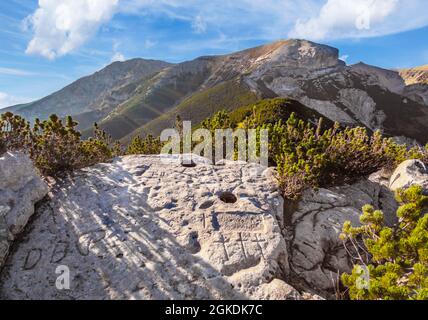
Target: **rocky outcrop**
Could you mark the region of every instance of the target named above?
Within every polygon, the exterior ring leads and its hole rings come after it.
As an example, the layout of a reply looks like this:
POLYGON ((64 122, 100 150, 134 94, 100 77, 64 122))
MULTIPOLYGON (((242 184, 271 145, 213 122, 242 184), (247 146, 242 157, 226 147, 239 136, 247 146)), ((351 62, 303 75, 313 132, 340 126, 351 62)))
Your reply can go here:
POLYGON ((428 106, 428 84, 413 84, 415 85, 410 85, 405 87, 404 94, 405 96, 421 104, 424 104, 428 106))
POLYGON ((37 174, 29 158, 23 154, 17 153, 6 153, 0 156, 0 270, 1 270, 9 252, 11 244, 23 230, 34 213, 34 209, 36 202, 40 201, 48 192, 47 186, 37 174))
POLYGON ((359 74, 364 81, 368 85, 374 86, 378 86, 391 92, 398 94, 402 93, 406 85, 404 80, 400 75, 398 71, 389 70, 373 66, 361 62, 351 66, 350 68, 355 74, 359 74))
POLYGON ((51 193, 51 201, 40 208, 31 229, 13 253, 0 278, 0 297, 12 299, 247 299, 302 299, 300 293, 284 282, 289 272, 287 248, 280 228, 283 204, 275 186, 275 182, 268 171, 259 176, 254 175, 260 168, 255 164, 225 163, 212 166, 203 159, 193 156, 193 164, 185 166, 170 159, 165 163, 157 156, 131 156, 117 159, 111 163, 99 165, 77 172, 55 186, 51 193), (70 272, 70 290, 61 291, 56 288, 57 268, 66 266, 70 272))
POLYGON ((389 188, 394 191, 399 189, 408 188, 414 185, 418 185, 422 186, 428 195, 428 168, 426 164, 419 160, 407 160, 401 164, 394 172, 390 179, 389 188))
POLYGON ((339 100, 349 111, 353 113, 354 117, 352 118, 356 119, 365 126, 373 130, 381 129, 382 125, 386 118, 385 113, 381 110, 377 110, 375 101, 364 91, 359 89, 343 89, 339 91, 339 100))
POLYGON ((420 185, 428 193, 428 173, 427 166, 419 160, 409 160, 401 163, 392 175, 385 171, 379 171, 355 184, 327 189, 310 190, 305 193, 295 210, 291 211, 289 226, 285 228, 288 241, 291 276, 294 280, 290 282, 298 288, 311 289, 327 297, 335 293, 335 283, 342 273, 347 273, 351 272, 353 264, 352 258, 339 236, 346 221, 350 221, 355 226, 360 225, 360 218, 363 206, 369 204, 383 211, 386 225, 391 226, 397 223, 396 213, 398 206, 394 194, 396 190, 409 187, 413 185, 420 185))
POLYGON ((361 209, 365 204, 370 204, 384 211, 387 223, 391 225, 395 221, 394 217, 397 206, 392 193, 386 188, 377 182, 373 182, 369 180, 364 180, 353 185, 339 187, 328 189, 310 190, 305 193, 296 210, 291 217, 291 226, 286 229, 286 233, 289 240, 289 250, 290 266, 295 283, 300 283, 300 287, 314 290, 327 296, 334 294, 335 284, 341 274, 352 270, 352 260, 339 237, 345 222, 350 220, 355 227, 360 224, 361 209))
POLYGON ((426 66, 422 66, 413 68, 403 69, 399 70, 401 76, 404 80, 406 84, 406 85, 423 84, 428 84, 428 65, 424 65, 426 66))
POLYGON ((428 105, 428 65, 419 67, 412 68, 399 70, 401 76, 404 80, 407 86, 404 91, 404 95, 415 101, 416 101, 422 104, 428 105))

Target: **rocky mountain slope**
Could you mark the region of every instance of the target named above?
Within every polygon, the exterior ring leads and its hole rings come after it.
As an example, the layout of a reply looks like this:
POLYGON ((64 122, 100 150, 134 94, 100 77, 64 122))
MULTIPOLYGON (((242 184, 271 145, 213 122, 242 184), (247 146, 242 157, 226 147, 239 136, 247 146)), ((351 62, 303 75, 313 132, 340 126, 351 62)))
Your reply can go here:
MULTIPOLYGON (((373 130, 380 129, 388 136, 404 136, 424 142, 428 141, 428 131, 426 125, 428 118, 428 109, 424 103, 409 98, 406 91, 406 84, 398 72, 378 68, 361 63, 348 67, 338 57, 338 50, 333 48, 301 40, 288 40, 247 50, 223 57, 216 57, 216 72, 205 81, 205 86, 217 88, 223 79, 231 79, 235 85, 245 86, 259 97, 291 97, 328 118, 346 125, 363 125, 373 130)), ((197 116, 211 100, 218 100, 219 94, 213 94, 214 89, 209 89, 189 98, 199 102, 194 105, 185 101, 163 116, 142 127, 142 133, 152 133, 154 128, 159 128, 159 122, 171 124, 176 114, 187 115, 186 119, 198 121, 197 116), (201 99, 201 95, 207 98, 201 99)), ((231 108, 226 102, 218 102, 222 108, 231 108)), ((140 129, 130 135, 139 133, 140 129)))
POLYGON ((38 101, 31 103, 12 107, 2 110, 2 112, 10 111, 19 114, 32 121, 36 118, 44 119, 54 113, 62 117, 69 115, 75 116, 80 123, 82 128, 92 126, 94 121, 99 121, 115 108, 118 104, 129 99, 133 95, 133 90, 141 82, 151 77, 164 68, 169 66, 167 62, 141 59, 134 59, 123 62, 115 62, 95 74, 80 79, 59 91, 38 101))
POLYGON ((423 103, 428 105, 428 65, 424 66, 418 67, 415 68, 405 69, 400 70, 400 74, 406 83, 405 95, 418 102, 423 103))
MULTIPOLYGON (((372 130, 381 129, 386 135, 407 137, 424 143, 428 141, 428 107, 423 84, 408 86, 399 72, 379 68, 361 63, 349 66, 339 59, 338 49, 303 40, 285 40, 223 56, 202 57, 195 60, 174 65, 167 65, 156 61, 156 66, 140 75, 139 81, 115 86, 113 90, 103 92, 102 98, 95 99, 85 108, 80 109, 83 113, 74 112, 82 127, 87 127, 95 120, 100 121, 102 127, 115 138, 128 140, 136 134, 158 133, 160 129, 171 126, 177 114, 182 115, 184 120, 191 120, 196 124, 205 118, 222 109, 232 110, 263 98, 286 97, 294 99, 334 121, 338 121, 346 125, 363 125, 372 130)), ((68 101, 58 101, 58 113, 65 114, 73 111, 68 101)), ((27 108, 34 111, 33 118, 37 109, 46 110, 42 102, 35 107, 21 106, 13 110, 25 114, 27 108)), ((88 137, 92 131, 86 130, 84 135, 88 137)), ((50 112, 55 110, 47 108, 50 112)))
POLYGON ((403 69, 400 70, 400 74, 403 78, 405 81, 407 85, 420 84, 428 84, 428 65, 417 67, 413 68, 403 69))

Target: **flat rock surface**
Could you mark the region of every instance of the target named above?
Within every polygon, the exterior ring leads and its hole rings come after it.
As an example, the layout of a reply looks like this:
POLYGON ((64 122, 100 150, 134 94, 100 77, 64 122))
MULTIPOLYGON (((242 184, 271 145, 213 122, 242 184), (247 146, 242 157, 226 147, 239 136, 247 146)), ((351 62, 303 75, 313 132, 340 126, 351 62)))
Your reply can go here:
POLYGON ((282 281, 288 270, 287 248, 278 223, 284 207, 269 170, 255 178, 254 173, 261 168, 254 164, 226 163, 214 166, 205 163, 205 159, 194 157, 195 166, 183 167, 181 162, 163 163, 158 156, 129 156, 77 172, 54 187, 50 195, 51 199, 39 208, 34 221, 12 253, 1 275, 0 284, 0 297, 11 299, 232 299, 299 298, 299 293, 282 281), (70 290, 56 289, 57 268, 62 266, 70 269, 70 290))

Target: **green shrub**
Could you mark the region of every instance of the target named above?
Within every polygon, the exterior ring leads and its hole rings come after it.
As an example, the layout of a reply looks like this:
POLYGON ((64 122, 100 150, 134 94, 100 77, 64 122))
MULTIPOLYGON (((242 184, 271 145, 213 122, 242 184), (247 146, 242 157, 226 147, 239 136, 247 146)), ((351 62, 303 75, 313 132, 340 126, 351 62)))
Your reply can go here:
POLYGON ((372 206, 365 206, 361 218, 362 227, 353 228, 350 222, 346 222, 341 237, 346 243, 351 244, 360 251, 364 250, 366 254, 358 254, 357 263, 350 275, 346 274, 342 275, 342 283, 349 288, 349 295, 351 299, 360 300, 375 300, 379 299, 388 300, 428 300, 428 216, 425 211, 428 204, 428 197, 424 196, 422 188, 417 185, 405 190, 398 191, 396 197, 401 206, 397 211, 398 223, 392 227, 386 227, 384 223, 384 214, 380 211, 375 211, 372 206), (360 281, 365 269, 368 271, 367 284, 362 286, 360 281), (357 244, 362 240, 364 244, 364 248, 357 244))
POLYGON ((77 123, 70 117, 66 118, 65 123, 55 115, 50 116, 49 120, 43 121, 36 119, 33 128, 29 123, 19 116, 8 113, 4 113, 0 119, 0 136, 5 149, 13 151, 19 150, 27 153, 33 161, 35 165, 41 172, 44 176, 56 176, 64 172, 82 168, 101 162, 104 162, 113 157, 120 154, 120 145, 114 144, 106 133, 100 130, 95 125, 95 131, 94 138, 87 140, 82 140, 80 134, 76 129, 77 123))
POLYGON ((161 154, 162 144, 159 138, 155 138, 151 135, 150 135, 143 139, 139 136, 137 136, 132 140, 127 149, 127 155, 144 154, 150 155, 157 154, 161 154))
POLYGON ((26 146, 30 143, 31 137, 31 131, 29 122, 19 116, 15 115, 10 112, 6 112, 0 116, 0 137, 2 141, 3 148, 7 150, 14 150, 19 149, 26 146))
POLYGON ((418 159, 425 163, 428 163, 428 143, 425 147, 421 147, 417 146, 410 149, 405 156, 403 161, 407 159, 418 159))
POLYGON ((293 113, 284 125, 281 121, 263 126, 269 130, 270 146, 270 152, 278 168, 278 178, 285 197, 292 199, 298 198, 304 189, 310 187, 325 187, 347 183, 351 183, 360 178, 384 168, 391 169, 405 157, 407 151, 405 146, 399 146, 390 139, 383 138, 379 132, 369 135, 365 128, 351 128, 341 129, 338 123, 328 130, 323 130, 322 118, 316 126, 298 119, 293 113))
POLYGON ((230 115, 227 111, 223 110, 218 112, 213 116, 214 117, 205 120, 201 123, 201 127, 208 130, 212 131, 214 137, 214 131, 218 129, 221 129, 236 128, 236 124, 230 121, 230 115))
MULTIPOLYGON (((398 164, 408 158, 422 158, 428 153, 427 149, 414 148, 408 151, 406 146, 398 145, 391 139, 383 138, 379 131, 370 135, 365 128, 341 128, 339 124, 320 118, 317 125, 298 118, 297 114, 289 110, 297 107, 287 99, 271 99, 257 103, 257 107, 253 106, 243 107, 229 114, 225 111, 219 112, 211 118, 204 121, 201 126, 210 130, 230 128, 256 129, 259 133, 261 129, 267 129, 269 133, 269 161, 277 166, 279 184, 285 198, 296 200, 306 188, 315 187, 326 187, 349 183, 382 169, 392 170, 398 164)), ((314 114, 305 111, 305 115, 313 118, 314 114)))

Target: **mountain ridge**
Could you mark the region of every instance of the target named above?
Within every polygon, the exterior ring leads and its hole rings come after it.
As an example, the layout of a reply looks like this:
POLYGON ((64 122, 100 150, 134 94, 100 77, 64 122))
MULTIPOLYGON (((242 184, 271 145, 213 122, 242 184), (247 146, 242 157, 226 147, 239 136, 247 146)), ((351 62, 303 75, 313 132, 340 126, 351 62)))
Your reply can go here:
POLYGON ((153 74, 172 64, 162 61, 136 58, 122 62, 114 62, 102 69, 88 76, 83 77, 77 80, 63 88, 39 100, 30 103, 13 106, 3 109, 5 112, 10 111, 21 115, 32 121, 36 118, 45 118, 54 113, 62 117, 69 115, 75 116, 80 114, 114 108, 117 101, 121 101, 121 97, 115 97, 112 93, 114 90, 138 80, 148 74, 153 74), (112 101, 106 101, 109 97, 112 101))
MULTIPOLYGON (((171 64, 154 60, 147 62, 144 71, 127 79, 126 72, 120 71, 119 80, 107 89, 96 92, 96 99, 77 110, 83 112, 72 114, 80 124, 85 136, 91 136, 90 124, 96 122, 116 139, 129 139, 131 135, 157 133, 165 124, 169 126, 176 115, 181 115, 183 119, 199 122, 221 109, 232 110, 243 105, 254 103, 259 99, 280 97, 293 99, 314 110, 330 120, 351 126, 362 125, 371 130, 381 130, 385 135, 404 137, 417 140, 423 143, 428 141, 428 129, 425 125, 428 121, 428 92, 426 84, 408 85, 402 75, 402 71, 389 70, 361 63, 349 66, 339 58, 339 49, 305 40, 291 39, 279 41, 229 54, 214 56, 205 56, 178 64, 171 64)), ((61 109, 60 117, 71 111, 77 111, 69 107, 61 109)), ((15 108, 15 112, 24 113, 28 105, 15 108)), ((92 76, 102 74, 104 69, 92 76)), ((59 105, 63 106, 65 102, 61 101, 59 105)))

